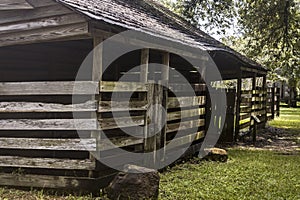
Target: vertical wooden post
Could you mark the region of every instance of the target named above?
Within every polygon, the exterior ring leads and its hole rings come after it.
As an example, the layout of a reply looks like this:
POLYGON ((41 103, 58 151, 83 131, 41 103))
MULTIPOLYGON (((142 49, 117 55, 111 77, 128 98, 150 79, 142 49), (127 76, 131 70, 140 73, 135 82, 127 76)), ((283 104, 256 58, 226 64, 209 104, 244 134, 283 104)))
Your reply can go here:
POLYGON ((241 72, 240 71, 238 76, 237 83, 237 91, 236 96, 237 94, 236 101, 236 115, 235 128, 235 132, 234 141, 237 142, 238 137, 240 129, 240 110, 241 98, 242 80, 241 76, 241 72))
POLYGON ((264 75, 263 78, 263 88, 262 86, 263 90, 263 95, 264 99, 263 103, 263 107, 265 111, 264 115, 263 128, 265 128, 267 121, 267 88, 266 75, 264 75))
POLYGON ((162 126, 161 133, 161 137, 156 139, 160 140, 160 148, 164 148, 163 153, 164 154, 159 156, 161 156, 160 160, 164 160, 165 159, 166 149, 166 144, 167 140, 166 140, 167 112, 168 89, 169 79, 169 75, 170 57, 170 53, 168 52, 163 52, 162 64, 164 65, 161 76, 162 82, 163 85, 167 87, 162 87, 162 98, 161 105, 165 110, 165 112, 161 112, 162 117, 161 122, 162 126))
POLYGON ((275 94, 276 96, 275 91, 275 85, 274 83, 271 89, 271 109, 272 119, 276 118, 275 117, 275 106, 276 108, 275 99, 275 94))
POLYGON ((149 61, 149 49, 142 49, 141 52, 141 61, 140 78, 140 82, 145 83, 147 83, 148 79, 148 75, 149 61))
MULTIPOLYGON (((93 81, 99 81, 99 84, 102 78, 102 57, 103 51, 102 47, 97 46, 103 41, 103 38, 101 37, 94 37, 94 39, 93 44, 94 42, 93 59, 92 78, 93 81)), ((96 138, 96 150, 98 155, 100 156, 99 147, 98 145, 101 138, 101 135, 99 131, 92 131, 91 134, 91 138, 96 138)), ((99 95, 99 100, 96 99, 95 96, 91 96, 92 100, 96 100, 96 108, 97 108, 96 112, 92 112, 91 114, 91 118, 96 118, 97 120, 98 116, 97 116, 99 105, 99 101, 101 101, 100 97, 99 95)), ((89 171, 89 177, 94 177, 98 175, 94 172, 96 171, 89 171)), ((90 159, 94 161, 96 164, 96 169, 98 165, 98 164, 97 160, 90 154, 90 159)), ((97 126, 96 124, 97 129, 99 129, 99 125, 97 121, 97 126)), ((99 92, 98 90, 99 94, 100 95, 100 91, 99 92)))
POLYGON ((256 91, 255 93, 256 89, 256 75, 257 77, 256 73, 255 73, 252 79, 252 85, 251 102, 251 115, 249 116, 251 116, 250 120, 251 118, 250 126, 252 126, 252 135, 253 143, 257 142, 256 141, 257 131, 257 126, 256 121, 252 116, 254 112, 255 114, 255 107, 256 103, 255 102, 255 98, 253 101, 253 97, 255 97, 256 91))
MULTIPOLYGON (((148 76, 149 60, 149 49, 142 49, 141 51, 140 74, 140 82, 146 84, 147 84, 148 80, 148 76)), ((147 135, 148 127, 148 121, 147 110, 144 114, 144 119, 145 123, 144 128, 144 137, 148 136, 147 135)), ((139 94, 139 100, 142 101, 146 101, 147 99, 147 94, 146 94, 142 93, 144 94, 139 94)), ((141 150, 138 146, 135 147, 135 151, 145 150, 145 143, 141 150)), ((146 142, 146 139, 143 141, 146 142)), ((149 94, 149 91, 148 92, 149 94)))
POLYGON ((280 113, 280 88, 276 87, 276 116, 279 117, 280 113))

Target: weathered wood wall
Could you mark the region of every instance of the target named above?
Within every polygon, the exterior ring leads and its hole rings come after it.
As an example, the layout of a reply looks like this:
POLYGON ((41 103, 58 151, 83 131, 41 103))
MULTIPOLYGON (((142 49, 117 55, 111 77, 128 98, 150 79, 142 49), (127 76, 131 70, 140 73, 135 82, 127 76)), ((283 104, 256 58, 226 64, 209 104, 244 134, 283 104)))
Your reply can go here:
MULTIPOLYGON (((0 46, 5 46, 17 44, 24 44, 36 42, 67 39, 81 39, 89 37, 88 28, 88 23, 86 19, 80 15, 75 13, 70 9, 52 0, 26 0, 34 9, 18 9, 16 15, 16 10, 1 10, 0 15, 0 46)), ((5 1, 8 8, 9 1, 5 1)))

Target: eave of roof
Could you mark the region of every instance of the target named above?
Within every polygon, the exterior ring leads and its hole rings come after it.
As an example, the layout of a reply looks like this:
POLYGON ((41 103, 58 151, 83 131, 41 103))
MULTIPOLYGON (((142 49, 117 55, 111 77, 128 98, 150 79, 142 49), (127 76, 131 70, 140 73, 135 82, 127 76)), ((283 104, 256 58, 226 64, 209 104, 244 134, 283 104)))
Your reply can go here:
POLYGON ((77 11, 92 19, 103 21, 112 25, 119 26, 131 30, 135 30, 158 37, 180 43, 203 50, 210 52, 213 51, 223 51, 233 55, 239 59, 241 64, 249 67, 253 67, 262 71, 267 71, 262 66, 228 47, 185 21, 184 20, 161 5, 151 0, 56 0, 63 4, 71 7, 77 11))

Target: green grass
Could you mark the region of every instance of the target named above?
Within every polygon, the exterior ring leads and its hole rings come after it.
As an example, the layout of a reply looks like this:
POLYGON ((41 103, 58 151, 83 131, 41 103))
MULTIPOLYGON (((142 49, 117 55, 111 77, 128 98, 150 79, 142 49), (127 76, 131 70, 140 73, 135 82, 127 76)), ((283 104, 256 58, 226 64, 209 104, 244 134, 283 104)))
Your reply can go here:
POLYGON ((230 158, 227 163, 205 162, 200 162, 199 164, 187 163, 181 164, 162 174, 161 176, 160 195, 160 199, 207 199, 211 200, 230 199, 293 199, 297 200, 300 199, 300 172, 299 167, 300 161, 300 157, 296 155, 282 155, 267 151, 256 151, 232 149, 229 153, 230 158))
MULTIPOLYGON (((252 150, 242 150, 237 148, 228 150, 229 159, 227 163, 203 162, 198 163, 190 162, 178 165, 164 173, 161 174, 160 199, 206 199, 211 200, 230 199, 253 199, 257 200, 266 199, 283 199, 300 200, 300 158, 299 154, 291 155, 284 155, 277 152, 252 150)), ((287 136, 296 137, 300 137, 300 108, 281 108, 281 116, 270 122, 269 125, 279 128, 285 128, 287 136)))
POLYGON ((269 123, 270 126, 287 129, 288 132, 293 135, 297 135, 300 136, 300 108, 291 108, 281 107, 280 110, 280 117, 270 122, 269 123))

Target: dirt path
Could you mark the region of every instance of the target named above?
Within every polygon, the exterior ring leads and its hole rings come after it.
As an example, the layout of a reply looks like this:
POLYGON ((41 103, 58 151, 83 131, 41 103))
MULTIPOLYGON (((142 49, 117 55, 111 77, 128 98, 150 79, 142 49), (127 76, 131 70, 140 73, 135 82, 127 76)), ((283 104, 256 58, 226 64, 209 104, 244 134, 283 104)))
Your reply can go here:
POLYGON ((257 140, 255 144, 253 144, 252 139, 251 137, 246 137, 241 141, 237 143, 236 147, 244 149, 248 149, 267 150, 271 150, 276 151, 283 154, 299 154, 300 156, 300 134, 292 134, 287 131, 287 130, 280 128, 271 127, 269 126, 264 130, 260 132, 257 136, 257 140))

